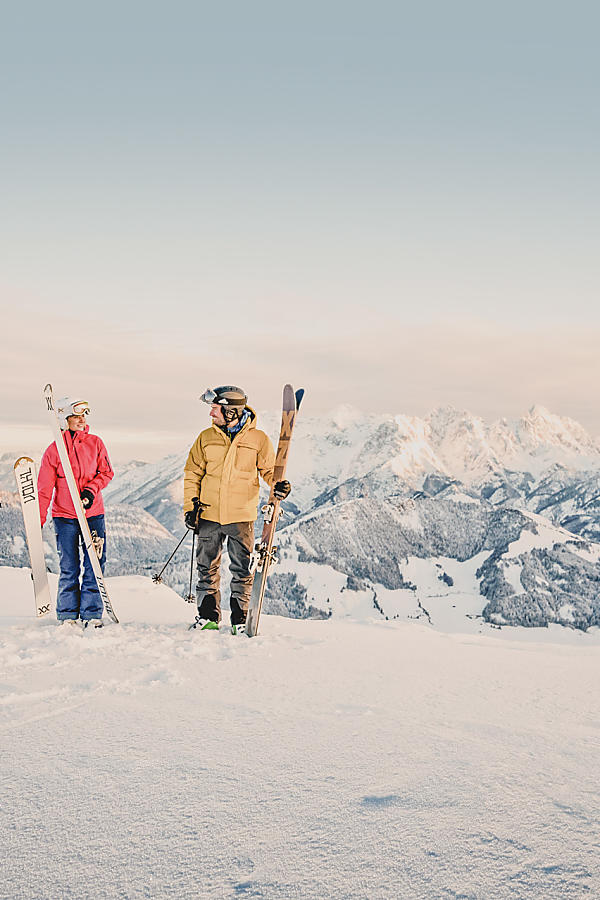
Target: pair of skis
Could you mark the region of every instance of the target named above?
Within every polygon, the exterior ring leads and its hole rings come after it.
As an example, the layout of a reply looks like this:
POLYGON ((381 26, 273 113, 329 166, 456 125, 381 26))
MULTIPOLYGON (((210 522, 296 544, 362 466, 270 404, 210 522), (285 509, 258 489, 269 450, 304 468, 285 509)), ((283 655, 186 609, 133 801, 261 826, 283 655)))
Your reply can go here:
MULTIPOLYGON (((258 634, 259 623, 269 570, 276 561, 277 548, 273 544, 277 522, 281 511, 280 502, 275 496, 272 488, 268 502, 262 509, 264 518, 261 538, 255 547, 252 564, 255 575, 246 623, 246 633, 250 638, 258 634)), ((292 435, 297 414, 305 391, 299 388, 295 393, 291 385, 286 384, 283 393, 282 419, 273 477, 273 485, 284 479, 292 435)))
MULTIPOLYGON (((41 530, 38 498, 34 462, 28 457, 22 457, 16 461, 14 468, 16 481, 23 513, 32 571, 37 616, 45 615, 50 609, 50 597, 41 530)), ((59 456, 80 527, 86 552, 89 558, 106 613, 115 623, 119 621, 115 613, 110 600, 94 543, 83 508, 64 441, 55 407, 52 387, 49 383, 44 389, 44 399, 59 456)))

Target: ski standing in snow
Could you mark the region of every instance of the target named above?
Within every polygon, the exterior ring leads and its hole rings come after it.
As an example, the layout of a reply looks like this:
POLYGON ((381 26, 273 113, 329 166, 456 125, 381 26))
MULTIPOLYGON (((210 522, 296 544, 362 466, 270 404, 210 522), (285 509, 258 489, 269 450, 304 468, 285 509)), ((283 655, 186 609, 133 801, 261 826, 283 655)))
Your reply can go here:
POLYGON ((281 511, 280 506, 282 495, 277 490, 278 484, 290 484, 284 480, 290 445, 296 417, 305 392, 301 388, 294 393, 292 385, 286 384, 283 391, 282 418, 273 478, 275 483, 268 502, 263 508, 263 529, 260 542, 255 547, 252 566, 257 575, 254 581, 248 610, 246 632, 251 637, 256 636, 270 567, 276 562, 276 548, 273 544, 277 522, 281 511))
POLYGON ((33 460, 29 457, 21 457, 14 463, 14 472, 21 505, 32 572, 36 612, 37 617, 45 615, 50 611, 51 603, 40 521, 35 465, 33 460))
POLYGON ((221 619, 220 569, 223 544, 227 541, 231 575, 231 629, 234 634, 244 633, 254 575, 252 554, 259 493, 259 475, 264 480, 279 501, 287 496, 291 489, 289 482, 275 479, 275 453, 269 437, 257 427, 257 414, 248 404, 244 390, 234 386, 220 386, 213 390, 207 389, 200 399, 210 406, 211 426, 200 433, 190 450, 184 471, 184 519, 188 528, 195 530, 198 538, 197 559, 198 580, 197 587, 198 614, 190 627, 205 630, 218 629, 221 619))
POLYGON ((46 450, 42 459, 38 481, 40 519, 43 527, 51 500, 53 520, 60 563, 60 572, 56 607, 58 620, 64 625, 101 627, 103 610, 117 623, 116 617, 104 581, 103 573, 106 557, 106 537, 102 491, 114 476, 105 445, 99 437, 90 433, 85 419, 91 410, 86 400, 65 398, 54 405, 52 386, 46 385, 44 398, 55 440, 46 450))

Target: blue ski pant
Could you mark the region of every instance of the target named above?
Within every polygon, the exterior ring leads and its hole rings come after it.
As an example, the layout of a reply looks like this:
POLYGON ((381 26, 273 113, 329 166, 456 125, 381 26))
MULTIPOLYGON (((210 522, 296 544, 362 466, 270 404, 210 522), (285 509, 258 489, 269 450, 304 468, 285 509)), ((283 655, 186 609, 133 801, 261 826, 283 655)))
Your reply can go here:
MULTIPOLYGON (((58 620, 73 619, 101 619, 103 611, 103 605, 89 558, 84 546, 78 519, 55 517, 53 519, 60 564, 60 570, 56 608, 58 620)), ((102 556, 99 561, 103 572, 106 558, 105 520, 103 515, 89 516, 87 520, 91 533, 95 532, 103 542, 102 556)))

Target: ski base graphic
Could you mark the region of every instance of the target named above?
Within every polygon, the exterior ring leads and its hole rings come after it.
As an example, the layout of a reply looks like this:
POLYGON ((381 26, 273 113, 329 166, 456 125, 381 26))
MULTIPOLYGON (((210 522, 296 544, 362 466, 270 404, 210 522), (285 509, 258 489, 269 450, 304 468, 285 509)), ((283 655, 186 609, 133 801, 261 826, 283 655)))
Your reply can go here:
MULTIPOLYGON (((253 565, 255 576, 248 611, 246 625, 246 634, 250 637, 257 635, 269 570, 276 561, 277 548, 273 546, 275 531, 280 512, 280 501, 274 496, 272 488, 269 501, 263 508, 264 523, 261 539, 256 545, 253 557, 253 565)), ((286 384, 283 392, 282 419, 273 477, 273 484, 284 479, 291 439, 296 418, 305 390, 294 391, 291 385, 286 384)))
POLYGON ((34 589, 36 614, 39 618, 50 612, 51 604, 50 595, 44 551, 38 499, 36 470, 34 460, 25 456, 18 458, 14 464, 14 472, 23 515, 34 589))

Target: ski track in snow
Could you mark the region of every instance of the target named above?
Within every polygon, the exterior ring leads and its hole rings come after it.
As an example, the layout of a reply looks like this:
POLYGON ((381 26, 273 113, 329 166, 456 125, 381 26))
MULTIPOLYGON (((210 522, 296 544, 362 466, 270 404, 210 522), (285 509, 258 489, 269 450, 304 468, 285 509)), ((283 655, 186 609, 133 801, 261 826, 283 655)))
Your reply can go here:
POLYGON ((599 638, 555 630, 556 643, 477 634, 439 633, 421 623, 291 620, 265 616, 258 639, 186 631, 192 608, 163 586, 157 589, 143 578, 109 579, 108 586, 123 624, 92 632, 64 633, 52 619, 16 618, 18 605, 26 608, 28 580, 0 571, 0 725, 3 749, 1 823, 2 898, 460 898, 580 898, 600 895, 600 705, 598 701, 599 638))

